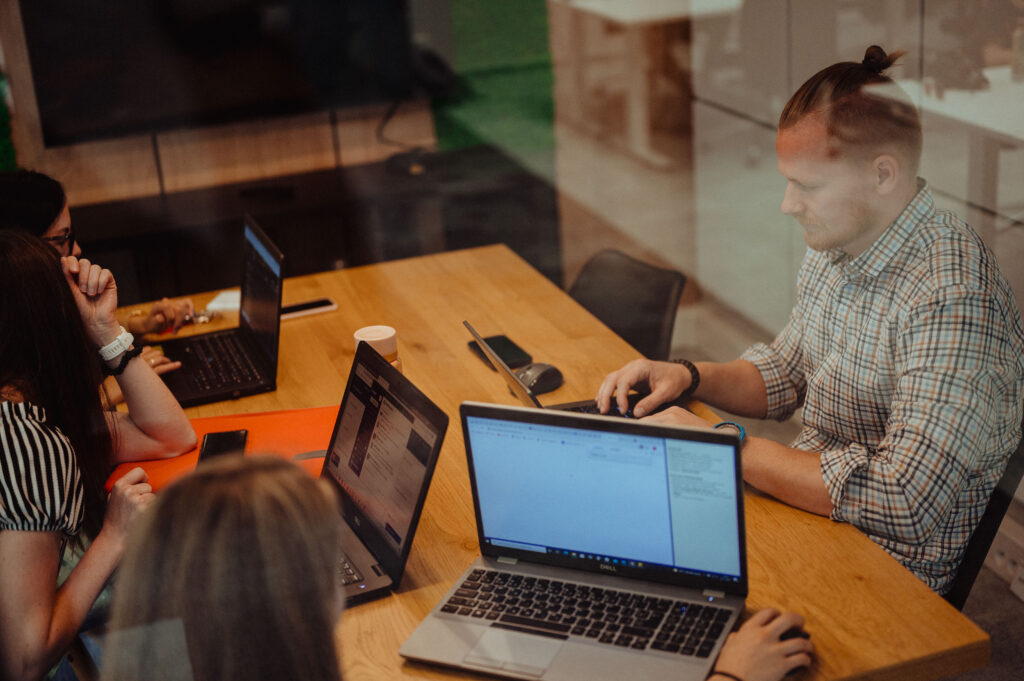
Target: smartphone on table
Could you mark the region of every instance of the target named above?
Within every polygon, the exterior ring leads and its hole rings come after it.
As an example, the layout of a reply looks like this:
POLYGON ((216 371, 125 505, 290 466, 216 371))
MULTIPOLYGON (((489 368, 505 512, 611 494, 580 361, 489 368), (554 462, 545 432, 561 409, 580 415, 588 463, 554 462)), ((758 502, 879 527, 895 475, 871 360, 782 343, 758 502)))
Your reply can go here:
MULTIPOLYGON (((505 335, 496 335, 483 338, 486 343, 509 368, 516 369, 526 365, 532 362, 532 356, 505 335)), ((471 350, 493 370, 497 371, 497 368, 493 366, 475 340, 468 343, 471 350)))
POLYGON ((247 439, 247 429, 211 432, 205 434, 200 448, 198 461, 200 465, 205 462, 224 455, 240 456, 244 454, 244 449, 247 439))
POLYGON ((314 300, 283 306, 281 310, 281 319, 288 319, 325 312, 337 309, 336 303, 329 298, 320 298, 314 300))

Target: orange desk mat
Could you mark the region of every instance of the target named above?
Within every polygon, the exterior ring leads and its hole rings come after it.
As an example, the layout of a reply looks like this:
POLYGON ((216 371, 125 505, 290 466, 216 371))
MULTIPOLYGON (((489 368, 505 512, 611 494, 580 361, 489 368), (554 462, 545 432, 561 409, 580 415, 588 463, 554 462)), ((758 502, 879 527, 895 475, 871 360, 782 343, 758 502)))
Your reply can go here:
MULTIPOLYGON (((106 483, 107 491, 111 489, 114 482, 137 465, 147 472, 151 486, 156 491, 196 468, 199 448, 205 433, 241 429, 249 430, 244 455, 265 454, 277 455, 290 460, 297 454, 327 449, 339 407, 334 406, 191 419, 191 423, 197 435, 197 447, 173 458, 119 464, 106 483)), ((319 457, 295 462, 315 477, 319 477, 323 460, 319 457)))

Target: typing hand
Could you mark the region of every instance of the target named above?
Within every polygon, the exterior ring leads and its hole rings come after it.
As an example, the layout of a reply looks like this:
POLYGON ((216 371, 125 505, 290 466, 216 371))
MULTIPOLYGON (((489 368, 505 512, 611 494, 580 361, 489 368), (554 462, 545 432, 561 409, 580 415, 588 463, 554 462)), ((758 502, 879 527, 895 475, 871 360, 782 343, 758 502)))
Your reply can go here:
POLYGON ((665 362, 656 362, 644 359, 632 361, 621 369, 606 376, 597 393, 595 400, 601 413, 607 413, 611 407, 611 400, 615 399, 620 412, 625 413, 628 409, 628 395, 631 388, 645 386, 650 389, 650 393, 636 404, 632 412, 638 418, 649 414, 662 403, 676 399, 690 384, 691 376, 688 370, 682 365, 665 362))
POLYGON ((149 346, 144 346, 140 357, 150 366, 153 368, 154 372, 160 375, 173 371, 181 367, 181 362, 173 360, 165 355, 160 349, 149 346))

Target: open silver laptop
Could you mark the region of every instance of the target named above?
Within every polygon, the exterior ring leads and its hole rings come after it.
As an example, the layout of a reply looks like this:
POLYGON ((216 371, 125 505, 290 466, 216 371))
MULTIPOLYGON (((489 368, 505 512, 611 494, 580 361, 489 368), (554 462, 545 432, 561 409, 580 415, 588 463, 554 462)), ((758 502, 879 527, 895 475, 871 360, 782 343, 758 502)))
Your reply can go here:
POLYGON ((553 680, 704 679, 745 603, 747 578, 739 439, 734 435, 597 416, 467 402, 460 409, 471 481, 481 555, 399 649, 405 658, 515 678, 553 680))

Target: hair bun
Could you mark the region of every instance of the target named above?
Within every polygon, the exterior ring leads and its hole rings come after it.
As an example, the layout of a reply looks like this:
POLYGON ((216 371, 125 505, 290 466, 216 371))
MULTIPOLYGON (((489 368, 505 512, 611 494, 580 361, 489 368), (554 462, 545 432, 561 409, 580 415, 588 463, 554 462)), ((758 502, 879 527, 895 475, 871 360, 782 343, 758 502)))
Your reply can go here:
POLYGON ((866 68, 876 74, 880 75, 887 69, 901 56, 906 53, 902 51, 897 51, 887 55, 884 49, 876 45, 872 45, 865 51, 865 55, 861 63, 866 68))

